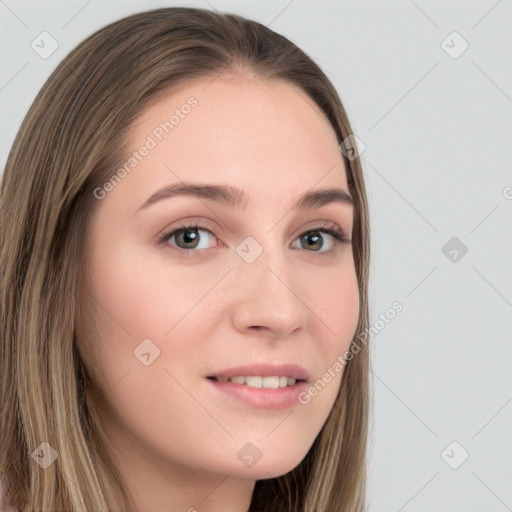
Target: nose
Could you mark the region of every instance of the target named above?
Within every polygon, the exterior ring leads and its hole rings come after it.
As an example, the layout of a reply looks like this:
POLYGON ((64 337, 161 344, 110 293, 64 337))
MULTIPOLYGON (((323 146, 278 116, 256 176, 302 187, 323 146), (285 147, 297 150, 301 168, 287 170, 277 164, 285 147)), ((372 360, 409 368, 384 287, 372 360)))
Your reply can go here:
POLYGON ((290 269, 285 255, 266 257, 265 252, 254 262, 250 264, 241 261, 236 271, 236 278, 233 291, 231 317, 234 328, 243 333, 254 333, 271 338, 285 338, 307 326, 307 307, 306 297, 300 296, 304 294, 300 289, 300 281, 305 282, 290 269))

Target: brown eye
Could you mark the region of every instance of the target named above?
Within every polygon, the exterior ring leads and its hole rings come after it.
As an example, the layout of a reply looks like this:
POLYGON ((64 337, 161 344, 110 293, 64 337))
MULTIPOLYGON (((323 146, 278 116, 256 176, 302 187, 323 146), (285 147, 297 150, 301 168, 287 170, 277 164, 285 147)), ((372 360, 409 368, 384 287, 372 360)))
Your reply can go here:
POLYGON ((197 225, 190 225, 186 226, 181 226, 167 233, 163 234, 160 238, 160 243, 167 243, 172 246, 183 251, 209 248, 208 241, 208 237, 214 237, 214 235, 208 228, 197 225), (174 238, 174 242, 170 241, 174 238))

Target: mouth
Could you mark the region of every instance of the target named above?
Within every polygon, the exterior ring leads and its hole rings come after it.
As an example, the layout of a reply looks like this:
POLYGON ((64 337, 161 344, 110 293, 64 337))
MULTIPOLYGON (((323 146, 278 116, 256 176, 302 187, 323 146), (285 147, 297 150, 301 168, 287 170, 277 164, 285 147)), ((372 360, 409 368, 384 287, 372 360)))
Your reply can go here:
POLYGON ((284 409, 295 406, 299 403, 299 397, 307 388, 311 379, 311 375, 305 367, 298 363, 275 363, 258 363, 238 366, 214 372, 205 378, 211 383, 213 389, 227 397, 254 409, 284 409))
POLYGON ((237 384, 254 388, 274 389, 290 387, 309 381, 310 375, 304 366, 296 362, 282 363, 262 363, 264 362, 237 366, 213 372, 206 378, 221 383, 226 383, 237 384))
POLYGON ((245 372, 239 371, 239 369, 208 376, 205 380, 211 383, 212 388, 230 401, 247 406, 253 409, 280 410, 296 406, 298 404, 300 395, 306 391, 309 376, 302 370, 289 372, 274 372, 267 368, 266 375, 261 375, 261 370, 257 373, 250 370, 245 372))
POLYGON ((221 383, 230 383, 242 385, 254 388, 274 389, 291 387, 306 381, 305 379, 298 379, 287 376, 272 376, 250 375, 246 376, 236 375, 232 377, 228 377, 223 375, 217 376, 209 376, 208 379, 221 383))

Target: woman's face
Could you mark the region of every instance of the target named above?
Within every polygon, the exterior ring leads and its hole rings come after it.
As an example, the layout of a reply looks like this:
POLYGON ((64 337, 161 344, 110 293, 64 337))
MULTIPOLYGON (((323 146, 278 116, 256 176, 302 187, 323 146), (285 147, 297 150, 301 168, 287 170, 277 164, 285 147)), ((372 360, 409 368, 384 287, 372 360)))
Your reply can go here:
POLYGON ((333 129, 310 98, 284 81, 249 78, 236 72, 184 84, 150 106, 130 129, 129 150, 124 171, 112 170, 117 176, 96 193, 98 204, 88 229, 85 252, 88 271, 82 283, 88 304, 87 327, 92 334, 80 347, 103 399, 96 405, 114 452, 124 470, 200 471, 227 474, 255 481, 288 473, 303 459, 326 420, 339 390, 341 372, 332 370, 354 336, 359 312, 359 296, 351 243, 343 243, 321 229, 338 230, 351 240, 354 214, 352 205, 333 194, 296 204, 301 197, 329 188, 348 192, 346 172, 333 129), (313 397, 306 391, 331 368, 331 379, 325 378, 313 397), (249 383, 219 382, 233 376, 270 378, 249 379, 249 383), (193 194, 193 186, 216 186, 193 194), (197 223, 201 228, 172 232, 197 223), (288 378, 308 380, 288 386, 288 378), (163 192, 168 187, 177 187, 172 196, 163 192))

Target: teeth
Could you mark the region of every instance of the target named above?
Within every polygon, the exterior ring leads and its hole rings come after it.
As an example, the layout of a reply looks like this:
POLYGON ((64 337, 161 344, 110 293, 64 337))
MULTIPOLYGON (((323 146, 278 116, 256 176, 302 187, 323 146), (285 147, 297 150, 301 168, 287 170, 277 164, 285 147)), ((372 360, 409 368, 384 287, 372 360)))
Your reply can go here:
POLYGON ((282 388, 284 387, 296 385, 296 379, 285 377, 287 376, 272 376, 268 377, 254 376, 235 376, 230 379, 226 377, 217 377, 218 382, 227 382, 229 381, 238 384, 244 384, 250 387, 272 389, 282 388))
MULTIPOLYGON (((245 377, 245 384, 251 387, 259 388, 263 387, 263 378, 259 376, 247 376, 249 377, 245 377)), ((242 382, 239 383, 244 383, 244 377, 241 377, 242 381, 242 382)))

